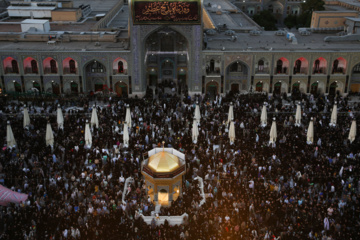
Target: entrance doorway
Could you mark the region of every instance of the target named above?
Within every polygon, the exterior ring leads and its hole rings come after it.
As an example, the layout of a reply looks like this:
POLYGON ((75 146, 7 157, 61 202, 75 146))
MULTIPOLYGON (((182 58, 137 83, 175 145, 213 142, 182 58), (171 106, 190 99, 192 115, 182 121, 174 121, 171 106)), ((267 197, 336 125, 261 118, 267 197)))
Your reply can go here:
POLYGON ((127 97, 128 93, 127 88, 127 84, 123 82, 117 82, 115 85, 115 91, 119 97, 127 97))
POLYGON ((336 92, 337 84, 337 82, 333 82, 330 86, 329 93, 329 95, 334 96, 335 96, 336 92))
POLYGON ((163 189, 159 191, 158 194, 158 200, 159 204, 164 205, 168 205, 169 201, 169 195, 167 191, 163 189))
POLYGON ((71 82, 71 86, 70 84, 71 88, 71 93, 78 93, 78 84, 74 82, 71 82))
POLYGON ((212 100, 214 100, 215 99, 217 94, 218 94, 218 83, 214 81, 210 81, 212 82, 207 83, 206 88, 206 93, 207 93, 209 98, 212 100))
POLYGON ((155 86, 157 85, 158 77, 157 70, 153 68, 153 70, 152 68, 149 72, 149 86, 155 86))
POLYGON ((277 82, 276 84, 275 82, 273 94, 281 94, 281 82, 277 82))
POLYGON ((33 88, 35 88, 40 92, 41 92, 41 88, 39 83, 34 81, 33 82, 33 88))
POLYGON ((181 68, 178 72, 178 78, 177 76, 178 82, 178 93, 180 94, 182 90, 186 88, 186 79, 187 75, 186 74, 186 70, 182 69, 181 68))
POLYGON ((104 90, 103 89, 103 84, 101 83, 96 83, 95 86, 95 92, 100 91, 104 90))
POLYGON ((106 67, 101 63, 95 60, 88 63, 85 68, 86 76, 86 80, 84 81, 86 86, 86 91, 95 91, 95 92, 104 90, 104 87, 107 82, 106 77, 106 67))
POLYGON ((59 95, 60 93, 60 87, 58 83, 53 82, 52 85, 52 90, 53 94, 59 95))
POLYGON ((263 90, 263 85, 262 81, 261 81, 257 83, 256 86, 256 92, 262 92, 263 90))
POLYGON ((300 93, 300 82, 297 82, 293 84, 292 87, 292 93, 294 96, 300 93))
POLYGON ((318 90, 318 82, 314 82, 311 86, 311 88, 310 93, 314 95, 317 94, 318 90))
POLYGON ((234 93, 239 93, 239 84, 231 84, 231 91, 234 93))
POLYGON ((21 87, 21 86, 18 82, 14 82, 14 88, 15 92, 19 92, 18 93, 22 92, 21 87))

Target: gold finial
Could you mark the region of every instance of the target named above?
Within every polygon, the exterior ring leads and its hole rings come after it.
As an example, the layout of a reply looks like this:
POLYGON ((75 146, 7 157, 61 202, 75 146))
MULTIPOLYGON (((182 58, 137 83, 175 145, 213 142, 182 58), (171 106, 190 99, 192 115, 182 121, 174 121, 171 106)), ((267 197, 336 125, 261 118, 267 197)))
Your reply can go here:
POLYGON ((164 151, 164 147, 165 141, 162 141, 163 147, 163 153, 164 151))

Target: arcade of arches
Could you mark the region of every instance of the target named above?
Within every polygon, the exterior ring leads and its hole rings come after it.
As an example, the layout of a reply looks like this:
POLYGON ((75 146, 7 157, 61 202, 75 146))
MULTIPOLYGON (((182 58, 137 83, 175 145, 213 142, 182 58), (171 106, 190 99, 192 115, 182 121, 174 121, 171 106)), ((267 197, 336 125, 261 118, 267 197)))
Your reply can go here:
MULTIPOLYGON (((325 57, 317 56, 313 58, 298 56, 294 58, 274 57, 271 61, 269 57, 260 56, 253 61, 254 66, 248 65, 249 62, 237 60, 225 65, 223 56, 218 55, 205 56, 203 77, 199 91, 204 94, 209 92, 213 95, 226 93, 230 91, 234 92, 249 91, 276 93, 292 93, 297 92, 334 94, 338 93, 360 92, 360 63, 351 64, 346 56, 325 57), (216 83, 209 83, 214 79, 216 83), (280 78, 284 82, 279 84, 280 78), (335 79, 338 83, 334 84, 335 79), (302 81, 298 84, 298 80, 302 81)), ((11 91, 25 92, 32 88, 56 94, 63 93, 88 93, 92 91, 100 91, 111 89, 120 96, 126 96, 131 94, 131 74, 127 61, 123 58, 117 57, 108 62, 99 61, 95 58, 88 62, 79 64, 73 57, 29 57, 19 58, 15 56, 4 56, 1 61, 4 80, 2 84, 2 92, 11 91), (26 76, 22 83, 18 75, 26 76), (46 75, 49 80, 39 80, 46 75), (35 87, 32 83, 33 79, 37 82, 35 87), (129 75, 126 78, 120 75, 129 75), (62 75, 65 79, 61 82, 62 75), (70 79, 74 81, 70 85, 70 79), (18 77, 12 79, 13 75, 18 77), (54 78, 55 82, 51 83, 54 78)), ((145 49, 144 54, 145 73, 144 78, 147 86, 175 86, 180 92, 186 88, 189 82, 190 61, 189 56, 189 42, 182 34, 170 28, 163 27, 153 32, 145 39, 144 45, 145 49)))

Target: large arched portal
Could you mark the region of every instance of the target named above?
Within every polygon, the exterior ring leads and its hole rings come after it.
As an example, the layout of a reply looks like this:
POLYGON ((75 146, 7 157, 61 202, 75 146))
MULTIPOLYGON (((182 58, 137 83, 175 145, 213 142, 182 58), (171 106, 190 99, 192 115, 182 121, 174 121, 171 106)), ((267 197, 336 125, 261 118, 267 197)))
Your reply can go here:
POLYGON ((106 88, 107 81, 106 76, 106 67, 100 62, 96 60, 94 60, 85 65, 85 73, 86 79, 85 84, 86 88, 85 91, 101 91, 105 88, 106 88))
POLYGON ((156 86, 161 83, 167 83, 173 82, 179 89, 184 88, 187 84, 187 79, 188 75, 187 70, 188 58, 188 42, 184 36, 171 28, 165 27, 154 32, 148 36, 145 42, 145 69, 147 69, 146 76, 148 86, 156 86))
POLYGON ((238 84, 239 88, 239 90, 244 90, 248 91, 249 90, 249 86, 248 77, 249 77, 248 70, 248 66, 243 62, 238 60, 234 62, 233 62, 227 66, 226 71, 226 91, 228 90, 232 90, 228 84, 238 84))

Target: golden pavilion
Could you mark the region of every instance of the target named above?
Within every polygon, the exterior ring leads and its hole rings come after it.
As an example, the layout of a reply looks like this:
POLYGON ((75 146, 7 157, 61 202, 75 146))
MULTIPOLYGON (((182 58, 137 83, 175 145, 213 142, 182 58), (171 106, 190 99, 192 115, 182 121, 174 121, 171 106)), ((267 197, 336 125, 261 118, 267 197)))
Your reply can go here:
POLYGON ((182 195, 182 178, 186 171, 186 167, 185 156, 184 154, 172 148, 156 148, 149 151, 147 155, 148 158, 143 162, 141 172, 145 179, 147 189, 147 193, 151 200, 157 204, 161 204, 163 206, 170 206, 172 201, 175 201, 178 197, 182 195))

